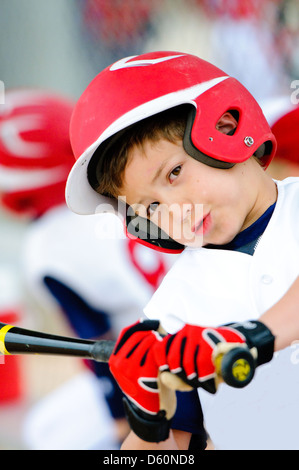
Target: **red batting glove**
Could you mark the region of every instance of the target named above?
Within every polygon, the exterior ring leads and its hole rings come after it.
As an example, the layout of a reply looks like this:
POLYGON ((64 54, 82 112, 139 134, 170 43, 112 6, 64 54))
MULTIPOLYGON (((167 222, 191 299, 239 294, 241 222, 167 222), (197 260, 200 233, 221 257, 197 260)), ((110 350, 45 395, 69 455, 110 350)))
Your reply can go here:
MULTIPOLYGON (((109 365, 111 372, 127 398, 124 402, 125 409, 131 429, 143 440, 153 442, 158 442, 166 439, 169 435, 170 421, 166 409, 161 409, 161 384, 159 380, 159 369, 154 357, 153 346, 163 339, 156 330, 159 328, 159 321, 153 320, 146 320, 137 322, 131 326, 124 329, 121 333, 109 361, 109 365)), ((175 396, 173 391, 173 398, 175 401, 175 396)))
POLYGON ((189 385, 195 388, 201 387, 212 393, 216 393, 216 386, 215 382, 216 374, 213 358, 216 346, 220 343, 237 343, 246 344, 250 349, 256 347, 257 359, 256 365, 262 364, 271 360, 274 348, 274 337, 265 325, 260 322, 254 321, 238 324, 232 324, 215 328, 213 327, 203 327, 187 324, 179 331, 175 334, 164 337, 164 339, 155 345, 155 356, 161 370, 167 370, 176 375, 189 385))

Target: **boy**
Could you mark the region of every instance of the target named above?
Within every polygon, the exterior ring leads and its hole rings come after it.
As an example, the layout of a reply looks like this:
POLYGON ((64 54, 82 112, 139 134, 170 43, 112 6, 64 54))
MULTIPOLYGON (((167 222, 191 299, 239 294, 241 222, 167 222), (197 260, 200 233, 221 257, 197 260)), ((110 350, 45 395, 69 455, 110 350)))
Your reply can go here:
POLYGON ((265 171, 275 153, 276 141, 259 106, 242 85, 212 65, 188 54, 173 52, 157 52, 118 61, 96 77, 79 100, 71 124, 71 141, 77 161, 69 176, 66 193, 67 203, 73 211, 84 214, 113 208, 117 198, 128 205, 126 221, 127 230, 144 243, 164 251, 183 252, 145 309, 147 317, 159 320, 168 335, 163 338, 157 331, 159 322, 138 323, 124 330, 120 336, 110 362, 110 368, 127 397, 126 406, 129 422, 133 430, 124 448, 188 448, 190 435, 182 423, 175 434, 169 433, 173 411, 173 395, 165 403, 158 372, 169 370, 190 387, 198 388, 205 406, 205 420, 209 434, 218 448, 249 448, 296 445, 291 442, 292 428, 298 421, 299 410, 296 399, 288 392, 297 389, 296 383, 283 396, 291 411, 284 417, 290 432, 287 436, 281 423, 276 427, 269 425, 269 416, 273 416, 279 386, 290 380, 290 350, 282 357, 283 365, 277 366, 277 358, 272 359, 274 350, 284 348, 298 337, 298 321, 292 325, 285 320, 296 318, 296 303, 298 299, 299 250, 298 201, 299 184, 297 178, 275 183, 265 171), (257 365, 261 366, 251 384, 240 391, 222 384, 215 395, 215 367, 211 358, 217 342, 245 343, 255 351, 257 365), (265 386, 282 368, 283 374, 267 393, 271 406, 270 414, 262 397, 265 386), (212 392, 213 407, 209 408, 206 391, 212 392))

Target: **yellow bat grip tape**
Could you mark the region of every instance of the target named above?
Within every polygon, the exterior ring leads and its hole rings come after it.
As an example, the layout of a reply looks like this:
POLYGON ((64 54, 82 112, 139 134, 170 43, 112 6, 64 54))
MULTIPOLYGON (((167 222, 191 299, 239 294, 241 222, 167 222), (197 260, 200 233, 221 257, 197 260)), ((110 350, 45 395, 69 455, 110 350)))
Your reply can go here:
POLYGON ((9 355, 10 355, 5 346, 5 337, 7 332, 12 328, 13 328, 13 325, 6 325, 0 329, 0 354, 9 355))

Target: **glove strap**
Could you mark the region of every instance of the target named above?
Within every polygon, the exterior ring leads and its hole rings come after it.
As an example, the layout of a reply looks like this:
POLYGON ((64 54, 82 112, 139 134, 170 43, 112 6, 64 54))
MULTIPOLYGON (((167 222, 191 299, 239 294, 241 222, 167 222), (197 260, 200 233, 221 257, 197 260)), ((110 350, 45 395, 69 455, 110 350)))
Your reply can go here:
POLYGON ((269 329, 261 322, 252 320, 254 321, 250 321, 242 323, 233 323, 225 325, 233 328, 243 334, 246 339, 246 343, 250 349, 254 347, 256 348, 258 353, 257 361, 257 366, 268 362, 272 359, 274 352, 274 344, 275 338, 269 329))
POLYGON ((156 415, 151 415, 139 409, 139 408, 126 398, 124 396, 123 401, 127 419, 132 430, 138 437, 145 441, 150 442, 160 442, 165 440, 169 437, 170 425, 170 421, 166 419, 165 415, 165 411, 161 411, 156 415))

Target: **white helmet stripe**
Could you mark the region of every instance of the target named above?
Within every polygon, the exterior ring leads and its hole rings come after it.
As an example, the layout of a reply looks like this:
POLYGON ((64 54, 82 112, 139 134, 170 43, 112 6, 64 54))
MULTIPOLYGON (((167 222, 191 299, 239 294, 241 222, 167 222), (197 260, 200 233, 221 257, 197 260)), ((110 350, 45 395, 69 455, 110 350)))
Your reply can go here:
POLYGON ((21 89, 19 90, 9 90, 5 95, 5 101, 4 105, 0 107, 0 116, 6 116, 14 110, 19 108, 28 106, 33 107, 37 105, 44 105, 45 99, 58 97, 54 94, 47 92, 46 97, 44 92, 36 89, 32 90, 28 89, 21 89))
POLYGON ((155 59, 143 60, 130 60, 139 56, 133 56, 127 57, 118 61, 115 63, 110 67, 110 71, 114 71, 125 68, 134 67, 139 66, 137 67, 144 66, 153 65, 170 60, 176 58, 183 57, 183 53, 178 55, 173 55, 155 59))
POLYGON ((11 192, 37 188, 55 183, 60 181, 65 180, 68 169, 69 168, 63 165, 57 167, 48 169, 36 170, 28 169, 30 170, 22 169, 16 170, 0 165, 0 191, 11 192))
POLYGON ((170 93, 143 104, 131 110, 112 123, 101 135, 82 155, 79 160, 81 160, 93 154, 97 147, 105 140, 125 128, 141 120, 170 108, 187 103, 194 104, 193 100, 219 83, 231 77, 228 76, 221 76, 180 91, 170 93))

